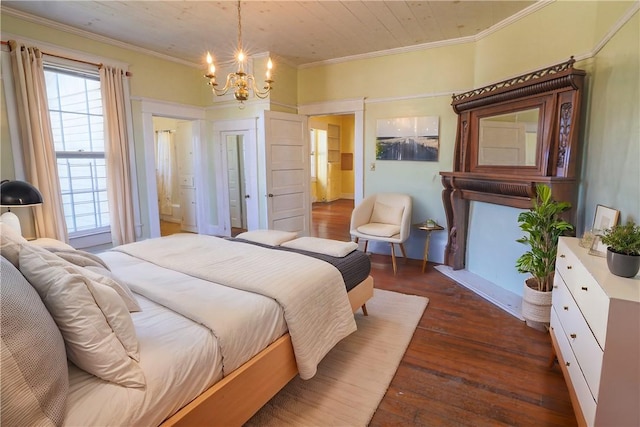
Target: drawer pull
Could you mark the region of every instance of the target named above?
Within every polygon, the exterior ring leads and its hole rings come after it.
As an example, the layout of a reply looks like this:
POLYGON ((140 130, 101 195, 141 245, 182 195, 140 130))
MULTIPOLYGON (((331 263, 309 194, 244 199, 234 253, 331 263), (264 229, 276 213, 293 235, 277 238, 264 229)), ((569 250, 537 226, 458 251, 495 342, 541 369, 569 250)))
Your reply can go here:
POLYGON ((560 254, 559 257, 561 258, 565 258, 565 255, 564 254, 560 254))
POLYGON ((569 264, 567 267, 568 270, 571 270, 572 268, 571 264, 570 266, 569 264))
POLYGON ((553 289, 558 289, 558 286, 557 285, 553 285, 553 289))
POLYGON ((567 306, 563 306, 563 309, 566 311, 568 311, 569 307, 567 306))
POLYGON ((580 288, 582 289, 580 290, 587 291, 588 291, 588 287, 584 286, 580 288))
POLYGON ((565 362, 565 364, 567 367, 570 366, 570 362, 565 362))
POLYGON ((573 333, 569 335, 571 336, 570 337, 573 339, 574 339, 578 336, 574 333, 573 333))

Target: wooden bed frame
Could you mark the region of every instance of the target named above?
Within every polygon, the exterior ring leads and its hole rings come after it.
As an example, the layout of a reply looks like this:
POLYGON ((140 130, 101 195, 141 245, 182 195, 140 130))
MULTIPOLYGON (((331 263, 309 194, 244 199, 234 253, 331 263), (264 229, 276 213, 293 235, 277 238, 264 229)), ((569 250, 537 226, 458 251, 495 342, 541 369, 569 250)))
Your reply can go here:
MULTIPOLYGON (((285 334, 236 370, 208 389, 161 424, 162 427, 177 426, 240 426, 248 420, 298 373, 290 335, 285 334)), ((364 314, 367 315, 365 304, 373 295, 373 278, 369 276, 347 293, 354 313, 362 307, 364 314)))

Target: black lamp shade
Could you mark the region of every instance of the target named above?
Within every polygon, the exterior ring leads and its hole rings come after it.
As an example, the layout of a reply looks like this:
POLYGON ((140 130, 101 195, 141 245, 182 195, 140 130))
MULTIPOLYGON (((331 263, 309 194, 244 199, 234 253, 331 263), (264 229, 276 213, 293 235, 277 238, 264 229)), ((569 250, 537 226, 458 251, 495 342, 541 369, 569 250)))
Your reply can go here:
POLYGON ((41 193, 32 185, 26 182, 17 180, 12 181, 7 180, 0 182, 0 206, 28 206, 42 204, 43 200, 41 193))

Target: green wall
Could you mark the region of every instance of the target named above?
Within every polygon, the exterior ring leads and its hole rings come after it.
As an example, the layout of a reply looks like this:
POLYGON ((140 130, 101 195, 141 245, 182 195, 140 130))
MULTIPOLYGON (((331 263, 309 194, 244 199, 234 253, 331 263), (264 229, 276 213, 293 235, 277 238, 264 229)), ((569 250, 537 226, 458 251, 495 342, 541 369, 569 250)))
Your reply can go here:
POLYGON ((640 67, 640 18, 638 12, 598 53, 594 59, 589 77, 589 87, 584 124, 584 143, 581 188, 584 212, 584 227, 588 228, 592 225, 597 203, 621 210, 621 221, 633 220, 640 223, 640 89, 639 85, 640 67))

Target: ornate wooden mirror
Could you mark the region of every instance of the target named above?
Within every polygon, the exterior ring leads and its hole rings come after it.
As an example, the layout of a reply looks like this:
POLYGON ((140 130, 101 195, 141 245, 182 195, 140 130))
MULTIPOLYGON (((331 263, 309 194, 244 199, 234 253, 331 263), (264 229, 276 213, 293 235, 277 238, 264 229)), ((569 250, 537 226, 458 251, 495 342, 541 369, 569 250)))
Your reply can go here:
MULTIPOLYGON (((519 208, 529 208, 536 195, 536 185, 541 182, 550 186, 554 199, 568 201, 576 206, 576 175, 581 94, 586 72, 573 68, 573 57, 566 62, 494 84, 453 96, 452 107, 458 115, 458 123, 453 168, 453 172, 441 172, 443 187, 443 200, 449 232, 444 261, 455 269, 464 269, 469 205, 470 200, 499 204, 519 208)), ((567 213, 567 219, 575 223, 575 208, 567 213)))

